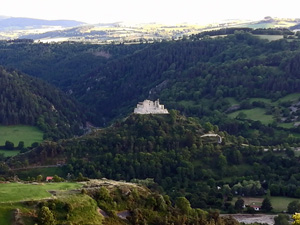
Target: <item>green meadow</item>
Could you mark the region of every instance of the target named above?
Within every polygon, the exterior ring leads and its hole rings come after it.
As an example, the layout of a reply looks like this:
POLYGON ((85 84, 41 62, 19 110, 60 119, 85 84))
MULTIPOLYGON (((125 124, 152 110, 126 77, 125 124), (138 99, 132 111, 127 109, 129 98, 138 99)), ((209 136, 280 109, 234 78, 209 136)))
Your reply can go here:
POLYGON ((16 155, 19 154, 20 150, 0 150, 0 154, 2 154, 6 157, 11 157, 16 155))
POLYGON ((228 101, 231 106, 234 105, 239 104, 239 103, 235 98, 231 97, 225 97, 227 98, 223 98, 228 101))
POLYGON ((0 146, 4 146, 6 141, 10 141, 14 143, 15 147, 17 146, 20 141, 24 141, 25 147, 29 147, 32 143, 36 142, 40 143, 43 139, 43 132, 36 127, 32 126, 17 125, 15 126, 0 126, 0 146))
POLYGON ((0 203, 16 202, 20 201, 33 200, 37 200, 45 198, 48 198, 52 196, 48 191, 51 190, 60 190, 62 191, 76 189, 81 187, 82 185, 78 183, 70 183, 64 182, 62 183, 45 183, 47 184, 41 183, 32 184, 14 183, 4 183, 0 184, 0 203))
MULTIPOLYGON (((295 198, 283 197, 271 196, 270 199, 272 207, 274 212, 279 213, 285 211, 287 211, 288 204, 293 201, 298 200, 300 200, 300 199, 295 198)), ((262 203, 264 199, 263 197, 255 197, 257 198, 249 197, 242 197, 246 205, 256 205, 261 206, 262 203)), ((237 197, 233 198, 232 204, 234 204, 237 199, 237 197)))
POLYGON ((298 200, 300 200, 300 199, 296 198, 281 197, 277 197, 278 196, 274 197, 270 197, 270 199, 272 206, 273 207, 275 212, 280 212, 287 211, 288 204, 293 201, 298 200))
POLYGON ((252 105, 253 102, 263 102, 269 104, 273 105, 272 104, 271 99, 261 98, 250 98, 249 101, 252 105))
POLYGON ((242 112, 245 114, 246 114, 246 119, 248 119, 256 121, 260 121, 261 123, 266 125, 269 124, 273 122, 273 119, 272 115, 266 115, 265 113, 265 109, 261 108, 255 108, 251 109, 239 110, 229 114, 227 115, 231 118, 236 118, 238 114, 242 112))
POLYGON ((284 38, 283 35, 253 35, 262 39, 267 39, 268 41, 272 41, 279 40, 284 38))
POLYGON ((62 201, 67 202, 73 206, 75 208, 69 213, 69 217, 68 219, 71 223, 69 224, 85 224, 85 221, 90 221, 89 224, 102 224, 103 216, 97 212, 98 208, 96 201, 91 198, 90 196, 86 195, 68 195, 70 196, 62 197, 61 199, 62 201))
MULTIPOLYGON (((271 124, 274 120, 273 116, 271 115, 267 115, 266 113, 266 109, 264 108, 251 108, 253 109, 248 109, 238 110, 227 115, 231 118, 236 118, 238 114, 242 112, 246 115, 246 119, 249 119, 255 121, 259 121, 263 124, 266 125, 271 124)), ((273 101, 271 99, 263 98, 250 98, 248 99, 251 105, 254 102, 263 102, 268 105, 271 106, 275 106, 280 107, 280 103, 284 102, 288 102, 295 103, 299 101, 300 101, 300 93, 293 93, 295 94, 290 94, 278 99, 279 100, 273 101)), ((278 126, 289 129, 293 127, 293 123, 279 123, 278 126)), ((236 99, 232 98, 226 98, 230 103, 231 105, 236 104, 236 99)))
MULTIPOLYGON (((0 183, 0 224, 12 224, 12 215, 14 210, 18 208, 21 212, 25 214, 23 217, 25 224, 36 224, 36 220, 30 215, 36 210, 22 201, 41 200, 53 196, 47 191, 62 191, 58 194, 64 202, 70 202, 74 209, 70 214, 70 220, 73 222, 80 221, 80 222, 84 221, 86 215, 90 220, 95 222, 94 224, 102 224, 102 217, 97 211, 97 204, 89 196, 85 195, 77 195, 71 194, 66 190, 72 190, 77 189, 82 187, 82 184, 76 183, 69 183, 65 182, 61 183, 45 183, 47 184, 39 183, 34 184, 12 183, 0 183)), ((59 215, 58 210, 55 215, 59 215)))
POLYGON ((286 96, 281 98, 276 101, 277 103, 280 102, 284 102, 289 101, 293 102, 300 101, 300 93, 296 93, 287 95, 286 96))

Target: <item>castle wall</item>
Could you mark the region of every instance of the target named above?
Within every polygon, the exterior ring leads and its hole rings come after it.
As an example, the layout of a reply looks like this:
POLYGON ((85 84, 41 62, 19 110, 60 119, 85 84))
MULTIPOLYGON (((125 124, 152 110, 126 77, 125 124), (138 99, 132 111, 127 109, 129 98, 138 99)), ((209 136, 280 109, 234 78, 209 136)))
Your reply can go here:
POLYGON ((138 103, 136 108, 134 109, 134 113, 137 114, 167 114, 169 113, 168 110, 164 108, 164 105, 160 105, 159 102, 159 100, 153 102, 153 101, 148 100, 144 100, 143 102, 138 103))

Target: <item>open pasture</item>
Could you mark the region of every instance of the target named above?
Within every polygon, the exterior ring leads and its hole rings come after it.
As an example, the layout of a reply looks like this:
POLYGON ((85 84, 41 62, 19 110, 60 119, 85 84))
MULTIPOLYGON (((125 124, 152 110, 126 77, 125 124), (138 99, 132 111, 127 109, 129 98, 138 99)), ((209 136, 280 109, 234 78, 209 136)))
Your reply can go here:
POLYGON ((246 114, 246 119, 249 119, 255 121, 260 121, 261 123, 266 125, 269 124, 273 122, 273 118, 272 115, 266 115, 265 112, 266 112, 265 109, 261 108, 252 108, 254 109, 239 110, 229 114, 227 115, 232 118, 236 118, 238 114, 242 112, 242 113, 246 114))
POLYGON ((51 197, 51 194, 47 191, 52 190, 70 190, 80 188, 82 185, 78 183, 70 183, 64 182, 62 183, 38 183, 34 184, 28 183, 30 184, 16 183, 2 183, 0 186, 0 203, 14 202, 32 200, 37 200, 51 197))
POLYGON ((43 139, 43 132, 36 127, 32 126, 17 125, 15 126, 0 126, 0 146, 4 146, 6 141, 9 141, 14 143, 15 147, 17 146, 20 141, 24 141, 25 147, 29 147, 32 143, 36 142, 40 143, 43 139))

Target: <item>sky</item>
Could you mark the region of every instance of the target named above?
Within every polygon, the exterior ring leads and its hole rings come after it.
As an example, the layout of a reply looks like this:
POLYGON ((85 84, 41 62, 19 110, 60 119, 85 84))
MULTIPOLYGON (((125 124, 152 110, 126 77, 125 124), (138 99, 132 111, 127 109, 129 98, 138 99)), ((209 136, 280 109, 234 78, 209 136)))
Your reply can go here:
POLYGON ((267 16, 282 18, 300 18, 300 0, 204 0, 131 0, 33 0, 1 0, 0 12, 0 16, 24 17, 55 20, 60 19, 64 19, 75 20, 90 23, 123 22, 160 22, 172 24, 185 22, 203 24, 222 21, 228 19, 244 19, 259 20, 267 16))

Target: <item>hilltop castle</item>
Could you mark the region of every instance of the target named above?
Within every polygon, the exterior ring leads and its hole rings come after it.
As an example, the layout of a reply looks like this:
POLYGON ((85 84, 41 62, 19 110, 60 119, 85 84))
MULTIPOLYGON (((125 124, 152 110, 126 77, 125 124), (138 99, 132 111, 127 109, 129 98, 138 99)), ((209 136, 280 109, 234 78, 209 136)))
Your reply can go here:
POLYGON ((159 103, 159 99, 155 101, 154 102, 149 100, 144 100, 143 102, 139 102, 134 110, 134 113, 137 114, 169 114, 168 110, 164 108, 164 105, 160 105, 159 103))

